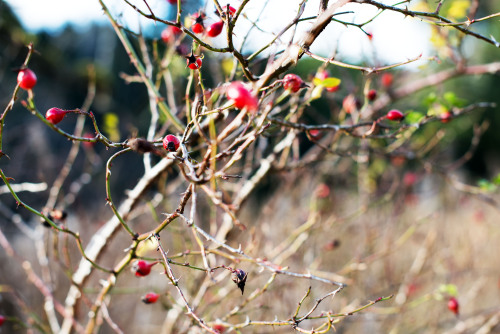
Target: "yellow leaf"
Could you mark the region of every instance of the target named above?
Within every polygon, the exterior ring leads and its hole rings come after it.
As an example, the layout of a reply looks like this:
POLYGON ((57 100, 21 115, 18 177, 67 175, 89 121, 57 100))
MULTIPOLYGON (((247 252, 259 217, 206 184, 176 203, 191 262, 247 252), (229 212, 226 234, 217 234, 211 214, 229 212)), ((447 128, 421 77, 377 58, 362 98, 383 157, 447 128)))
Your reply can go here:
POLYGON ((471 4, 470 5, 470 0, 455 0, 448 9, 446 17, 450 19, 455 20, 466 17, 467 11, 471 4))
POLYGON ((231 74, 234 65, 233 58, 225 58, 222 60, 222 64, 221 64, 223 72, 226 76, 229 76, 231 74))
POLYGON ((113 113, 106 113, 104 116, 104 121, 103 128, 104 132, 108 135, 110 140, 113 141, 119 141, 120 139, 120 134, 118 126, 119 124, 119 119, 117 115, 113 113))

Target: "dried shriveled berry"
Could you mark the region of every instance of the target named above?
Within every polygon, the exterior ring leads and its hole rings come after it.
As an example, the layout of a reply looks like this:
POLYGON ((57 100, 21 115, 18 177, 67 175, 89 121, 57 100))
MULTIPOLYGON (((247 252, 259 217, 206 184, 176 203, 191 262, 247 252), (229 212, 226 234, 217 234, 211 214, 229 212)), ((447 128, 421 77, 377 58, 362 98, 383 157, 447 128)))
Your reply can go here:
POLYGON ((242 291, 242 295, 243 295, 248 273, 247 273, 240 269, 235 269, 232 273, 232 279, 234 283, 236 283, 238 288, 242 291))

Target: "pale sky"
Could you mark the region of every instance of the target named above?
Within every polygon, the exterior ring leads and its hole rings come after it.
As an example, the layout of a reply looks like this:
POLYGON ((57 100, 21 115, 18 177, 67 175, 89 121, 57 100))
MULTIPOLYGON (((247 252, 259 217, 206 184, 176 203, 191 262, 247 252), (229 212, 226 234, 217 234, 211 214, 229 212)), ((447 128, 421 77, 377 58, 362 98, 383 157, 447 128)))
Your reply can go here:
MULTIPOLYGON (((362 60, 360 55, 364 54, 370 57, 375 54, 378 60, 386 64, 400 62, 413 58, 422 53, 428 57, 429 48, 428 44, 430 32, 428 27, 415 20, 396 13, 382 13, 367 29, 373 33, 374 37, 371 43, 358 28, 346 28, 338 24, 330 24, 313 45, 312 52, 321 52, 325 56, 330 55, 333 47, 339 45, 339 54, 344 58, 354 61, 362 60)), ((83 26, 93 21, 109 24, 97 0, 3 0, 8 3, 21 20, 24 27, 33 33, 41 29, 56 31, 67 23, 83 26)), ((263 27, 265 31, 276 32, 281 30, 284 22, 288 22, 295 16, 300 0, 255 0, 248 3, 245 12, 250 18, 259 18, 259 26, 263 27), (263 5, 267 6, 265 10, 261 12, 263 5)), ((121 22, 125 24, 132 29, 137 30, 139 26, 145 26, 150 23, 141 17, 121 0, 104 0, 105 3, 115 15, 121 14, 121 22)), ((338 17, 348 21, 362 22, 370 18, 378 12, 372 6, 349 4, 340 9, 343 11, 354 10, 356 15, 349 14, 338 17)), ((162 13, 166 13, 168 4, 166 0, 147 0, 154 13, 161 17, 162 13)), ((237 26, 234 34, 238 37, 244 36, 251 24, 246 20, 237 26)), ((310 0, 307 4, 304 16, 309 16, 314 14, 318 7, 318 0, 310 0)), ((270 40, 271 35, 261 33, 254 29, 257 36, 254 41, 270 40)), ((143 0, 130 1, 140 8, 146 10, 143 0)), ((227 0, 232 6, 237 7, 241 1, 235 0, 227 0)), ((210 41, 215 44, 224 44, 224 39, 210 41)), ((164 26, 158 26, 158 35, 164 26)), ((307 29, 307 22, 301 28, 307 29)), ((287 42, 286 36, 282 39, 287 42)))

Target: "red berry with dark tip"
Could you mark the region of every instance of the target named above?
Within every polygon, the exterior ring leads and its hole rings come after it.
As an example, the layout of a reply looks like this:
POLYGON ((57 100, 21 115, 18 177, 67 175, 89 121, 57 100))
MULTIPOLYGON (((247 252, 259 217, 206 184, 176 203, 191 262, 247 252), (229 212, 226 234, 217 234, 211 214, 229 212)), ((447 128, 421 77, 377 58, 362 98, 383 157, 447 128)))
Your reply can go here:
POLYGON ((31 70, 27 68, 23 69, 18 72, 17 81, 20 87, 25 90, 29 90, 33 88, 36 84, 37 80, 35 73, 31 70))
POLYGON ((150 262, 152 263, 143 260, 139 260, 134 264, 133 269, 135 273, 136 276, 141 277, 149 275, 151 271, 151 268, 158 262, 150 262))
POLYGON ((226 91, 226 95, 229 100, 233 101, 236 108, 240 109, 247 108, 248 111, 256 111, 258 104, 258 102, 255 96, 244 86, 242 82, 237 81, 230 84, 226 91))
POLYGON ((50 108, 46 113, 46 119, 53 124, 56 124, 60 122, 64 117, 67 112, 67 111, 57 108, 50 108))
POLYGON ((200 55, 194 55, 193 51, 191 51, 191 54, 187 56, 185 56, 187 65, 187 67, 193 70, 200 69, 202 65, 202 56, 200 55))
POLYGON ((298 92, 301 88, 305 87, 305 83, 303 81, 298 75, 294 74, 287 74, 283 79, 283 86, 286 90, 290 90, 292 92, 298 92))
POLYGON ((455 297, 451 297, 448 301, 448 303, 447 305, 449 310, 452 312, 456 315, 460 314, 459 313, 459 305, 458 301, 455 297))
POLYGON ((374 89, 372 89, 368 91, 367 95, 367 99, 370 101, 374 101, 376 99, 377 95, 377 91, 374 89))
POLYGON ((5 316, 1 315, 0 316, 0 326, 2 326, 6 319, 5 316))
POLYGON ((194 24, 192 25, 191 30, 196 34, 200 34, 205 30, 204 23, 205 14, 202 12, 200 12, 193 15, 194 24))
POLYGON ((387 113, 386 118, 392 121, 399 121, 403 119, 404 118, 404 114, 401 111, 394 109, 392 110, 391 110, 387 113))
POLYGON ((177 136, 170 134, 169 133, 163 140, 163 146, 166 150, 170 152, 176 152, 180 145, 180 141, 177 136))
POLYGON ((160 295, 156 293, 151 292, 149 293, 148 293, 142 297, 142 302, 144 302, 146 304, 151 304, 157 302, 157 299, 158 301, 160 295))
POLYGON ((223 21, 219 21, 214 23, 207 28, 207 35, 210 37, 215 37, 219 35, 222 31, 224 23, 223 21))

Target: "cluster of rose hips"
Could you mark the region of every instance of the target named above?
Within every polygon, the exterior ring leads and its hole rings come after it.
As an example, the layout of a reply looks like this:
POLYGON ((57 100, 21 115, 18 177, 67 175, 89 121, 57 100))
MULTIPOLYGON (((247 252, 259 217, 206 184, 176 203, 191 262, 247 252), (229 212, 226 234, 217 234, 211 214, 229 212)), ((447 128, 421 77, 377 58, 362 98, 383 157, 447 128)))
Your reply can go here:
MULTIPOLYGON (((159 262, 157 261, 153 262, 149 262, 144 260, 137 260, 139 261, 135 262, 132 268, 133 271, 137 277, 142 277, 147 276, 151 273, 151 268, 159 262)), ((142 296, 141 300, 146 304, 151 304, 156 303, 160 296, 158 293, 152 292, 150 292, 142 296)))
MULTIPOLYGON (((206 16, 202 11, 193 15, 192 18, 194 23, 191 28, 195 34, 201 34, 205 32, 207 36, 212 37, 217 37, 222 31, 224 25, 224 21, 222 20, 216 22, 205 28, 205 20, 206 16)), ((229 17, 233 16, 236 12, 235 8, 229 5, 222 8, 228 11, 226 12, 229 13, 229 17)), ((218 12, 215 13, 220 16, 218 12)), ((225 16, 225 13, 221 14, 225 16)))

